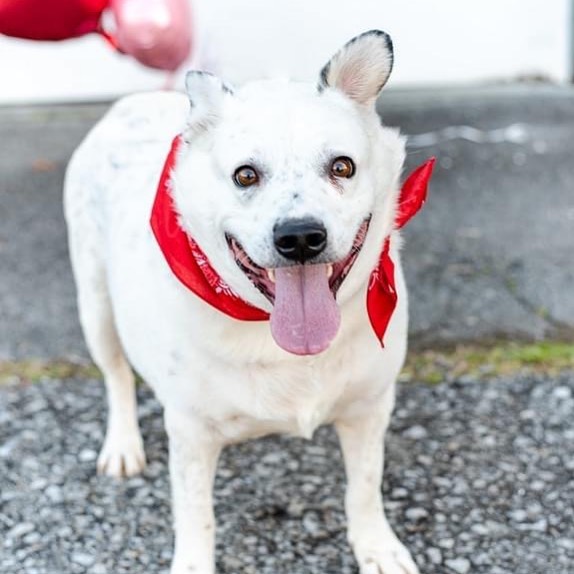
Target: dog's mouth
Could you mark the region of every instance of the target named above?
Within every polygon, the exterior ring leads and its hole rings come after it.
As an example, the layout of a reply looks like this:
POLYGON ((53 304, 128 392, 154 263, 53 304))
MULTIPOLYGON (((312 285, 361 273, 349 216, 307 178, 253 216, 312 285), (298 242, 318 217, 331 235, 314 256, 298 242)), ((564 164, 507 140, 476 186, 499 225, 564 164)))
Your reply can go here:
POLYGON ((330 263, 300 264, 282 266, 275 268, 265 268, 258 265, 249 257, 239 242, 232 235, 226 235, 228 245, 235 262, 252 283, 273 305, 271 316, 271 331, 276 342, 284 349, 292 353, 301 355, 316 354, 326 349, 339 330, 340 314, 335 298, 339 289, 351 270, 364 244, 370 222, 370 217, 362 221, 349 252, 342 260, 330 263))

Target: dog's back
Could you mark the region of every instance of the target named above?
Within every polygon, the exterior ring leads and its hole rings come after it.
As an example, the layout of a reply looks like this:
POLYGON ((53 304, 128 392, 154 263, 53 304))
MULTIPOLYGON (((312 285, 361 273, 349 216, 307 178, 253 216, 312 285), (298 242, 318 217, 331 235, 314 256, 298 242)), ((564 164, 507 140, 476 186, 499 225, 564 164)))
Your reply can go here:
MULTIPOLYGON (((183 94, 172 92, 158 92, 132 95, 119 100, 90 132, 74 153, 67 170, 65 186, 65 211, 75 210, 78 205, 87 201, 91 202, 90 216, 94 208, 105 210, 118 204, 125 198, 131 205, 145 204, 149 211, 153 197, 154 185, 149 185, 150 178, 158 179, 162 164, 173 137, 183 129, 189 105, 187 99, 183 94), (135 202, 130 193, 147 194, 145 198, 139 197, 135 202)), ((68 218, 68 224, 74 224, 74 218, 68 218)))

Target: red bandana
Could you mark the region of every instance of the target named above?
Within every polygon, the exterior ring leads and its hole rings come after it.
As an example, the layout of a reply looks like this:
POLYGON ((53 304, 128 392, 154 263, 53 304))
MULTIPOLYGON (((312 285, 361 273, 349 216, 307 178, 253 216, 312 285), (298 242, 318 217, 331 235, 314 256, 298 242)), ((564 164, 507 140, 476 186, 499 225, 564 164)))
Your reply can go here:
MULTIPOLYGON (((151 224, 154 235, 169 266, 178 279, 196 295, 220 311, 238 320, 253 321, 269 320, 269 314, 245 301, 235 294, 213 268, 208 259, 196 242, 181 228, 176 211, 175 212, 169 186, 172 170, 183 138, 179 136, 174 139, 162 171, 151 215, 151 224)), ((383 343, 383 338, 397 303, 397 295, 395 290, 394 265, 389 252, 389 238, 387 237, 377 266, 371 274, 367 295, 367 310, 372 327, 378 339, 383 343)), ((396 220, 396 229, 402 228, 419 210, 425 202, 428 185, 435 161, 432 157, 410 174, 403 186, 400 194, 396 220)))

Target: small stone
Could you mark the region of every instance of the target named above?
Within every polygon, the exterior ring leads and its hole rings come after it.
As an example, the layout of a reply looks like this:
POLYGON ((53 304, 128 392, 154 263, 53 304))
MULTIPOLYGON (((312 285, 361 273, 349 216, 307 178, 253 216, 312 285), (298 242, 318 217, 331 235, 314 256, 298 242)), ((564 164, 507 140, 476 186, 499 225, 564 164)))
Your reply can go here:
POLYGON ((532 531, 545 532, 548 527, 548 521, 545 519, 541 519, 533 523, 526 523, 518 524, 516 528, 523 531, 532 531))
POLYGON ((424 466, 431 466, 433 462, 433 458, 431 456, 425 455, 419 455, 417 458, 417 462, 418 462, 424 466))
POLYGON ((416 425, 409 428, 403 432, 403 436, 415 440, 424 439, 428 434, 427 430, 423 427, 419 425, 416 425))
POLYGON ((415 508, 410 508, 406 510, 405 515, 408 519, 415 522, 424 519, 428 517, 428 512, 423 508, 417 507, 413 507, 415 508))
POLYGON ((472 561, 473 565, 478 566, 490 565, 492 561, 492 557, 490 556, 488 552, 481 552, 473 554, 473 556, 472 561))
POLYGON ((471 526, 471 530, 475 533, 481 536, 485 536, 488 535, 489 531, 488 527, 483 524, 478 523, 471 526))
POLYGON ((564 538, 557 540, 556 545, 567 550, 574 551, 574 539, 571 539, 564 538))
POLYGON ((33 481, 30 485, 30 489, 33 490, 43 490, 47 487, 48 483, 47 479, 42 478, 38 478, 33 481))
POLYGON ((319 528, 319 523, 317 515, 313 512, 306 512, 303 517, 302 523, 305 530, 311 534, 313 534, 317 532, 319 528))
POLYGON ((6 533, 6 539, 16 539, 26 535, 35 530, 34 524, 27 522, 16 525, 6 533))
POLYGON ((441 550, 435 547, 429 547, 426 551, 427 556, 431 563, 436 565, 441 564, 443 559, 441 550))
POLYGON ((402 499, 407 497, 409 493, 407 489, 401 488, 394 488, 390 495, 391 498, 396 499, 402 499))
POLYGON ((42 540, 42 536, 39 532, 35 531, 31 532, 24 537, 23 540, 27 545, 33 545, 38 543, 42 540))
POLYGON ((538 492, 543 491, 546 487, 546 483, 540 480, 534 480, 531 484, 530 486, 531 490, 538 492))
POLYGON ((303 514, 305 509, 305 505, 302 501, 295 499, 291 500, 287 509, 288 514, 292 517, 296 518, 300 518, 303 514))
POLYGON ((58 503, 62 501, 63 497, 61 489, 55 485, 51 485, 46 488, 44 492, 49 499, 53 503, 58 503))
POLYGON ((481 478, 477 478, 479 479, 474 480, 472 484, 473 488, 479 490, 483 489, 487 486, 487 482, 483 479, 481 478))
POLYGON ((483 446, 488 447, 495 447, 497 443, 496 437, 495 437, 491 435, 483 437, 482 442, 483 446))
POLYGON ((78 455, 78 459, 82 462, 91 462, 97 459, 97 452, 91 449, 82 449, 78 455))
POLYGON ((94 561, 94 557, 86 553, 80 552, 75 552, 72 556, 72 561, 82 566, 88 567, 92 565, 94 561))
POLYGON ((554 398, 555 398, 559 400, 567 400, 571 398, 572 396, 572 392, 570 388, 565 386, 560 386, 555 388, 552 394, 554 398))
POLYGON ((467 574, 470 570, 471 565, 469 559, 461 558, 446 560, 447 567, 458 574, 467 574))
POLYGON ((222 558, 223 565, 229 570, 238 572, 242 570, 243 564, 241 560, 234 556, 227 555, 222 558))
POLYGON ((510 518, 516 522, 520 522, 519 523, 523 522, 528 519, 528 514, 525 510, 521 509, 517 509, 509 513, 510 518))

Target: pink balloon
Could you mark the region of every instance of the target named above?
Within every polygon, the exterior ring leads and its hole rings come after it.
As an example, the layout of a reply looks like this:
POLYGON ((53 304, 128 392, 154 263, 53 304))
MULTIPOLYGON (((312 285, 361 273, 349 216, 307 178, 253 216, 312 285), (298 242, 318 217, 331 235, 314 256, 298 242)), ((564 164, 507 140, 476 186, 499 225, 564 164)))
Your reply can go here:
POLYGON ((191 48, 191 18, 189 4, 189 0, 110 0, 110 6, 116 22, 116 31, 113 35, 114 40, 121 51, 134 57, 143 65, 164 70, 173 71, 180 67, 190 54, 191 48))

